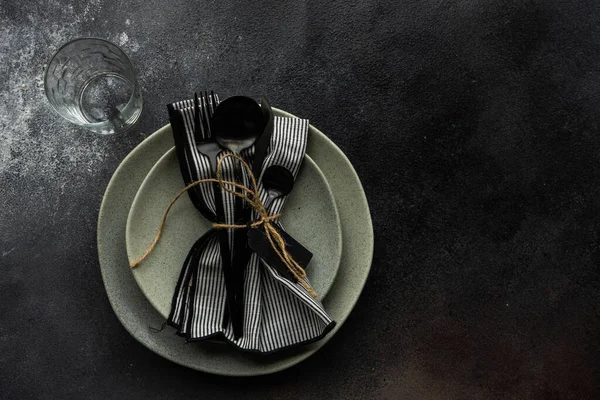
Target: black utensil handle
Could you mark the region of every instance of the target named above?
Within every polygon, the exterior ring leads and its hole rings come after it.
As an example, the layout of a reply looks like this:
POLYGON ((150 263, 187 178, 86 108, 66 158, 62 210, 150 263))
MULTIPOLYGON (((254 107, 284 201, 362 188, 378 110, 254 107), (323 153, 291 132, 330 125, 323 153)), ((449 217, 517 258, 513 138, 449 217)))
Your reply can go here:
MULTIPOLYGON (((237 318, 235 291, 235 274, 232 263, 232 254, 229 245, 228 231, 225 229, 218 230, 220 251, 223 272, 226 286, 227 308, 228 312, 224 313, 226 317, 228 314, 231 318, 235 335, 237 325, 233 323, 237 318)), ((214 182, 215 204, 217 212, 217 223, 224 223, 225 221, 224 215, 225 215, 222 197, 222 189, 219 184, 214 182)), ((226 329, 229 318, 223 318, 222 327, 226 329)))
MULTIPOLYGON (((228 231, 225 229, 218 230, 221 259, 223 272, 225 280, 227 301, 222 327, 226 328, 230 318, 232 322, 232 327, 234 331, 234 336, 240 331, 237 325, 234 321, 238 320, 237 315, 235 291, 235 273, 232 261, 232 252, 229 245, 228 231)), ((223 197, 222 188, 218 182, 213 182, 215 198, 216 219, 218 223, 225 223, 225 212, 223 202, 223 197)), ((216 175, 216 171, 211 171, 212 174, 216 175)))
POLYGON ((258 182, 259 181, 263 162, 266 156, 266 153, 270 143, 274 128, 274 117, 273 112, 266 98, 264 96, 261 100, 261 107, 264 105, 269 115, 263 132, 256 142, 255 147, 254 159, 252 165, 252 172, 258 182))
MULTIPOLYGON (((231 314, 231 318, 234 332, 234 337, 237 339, 243 335, 243 307, 240 306, 240 301, 243 305, 243 283, 245 267, 242 263, 245 251, 244 250, 247 242, 245 233, 245 229, 235 229, 233 241, 233 257, 232 261, 233 269, 233 286, 235 301, 235 312, 231 314)), ((235 196, 234 207, 234 220, 236 224, 246 224, 243 201, 240 197, 235 196)), ((234 171, 235 181, 241 184, 243 183, 241 167, 236 161, 234 164, 234 171)))
MULTIPOLYGON (((250 259, 251 253, 248 243, 247 228, 237 229, 238 235, 235 239, 238 243, 234 257, 234 264, 236 267, 236 290, 237 324, 243 330, 244 316, 244 309, 245 305, 244 298, 244 292, 245 274, 248 263, 250 259)), ((243 217, 239 223, 242 224, 248 224, 252 216, 252 208, 243 208, 243 217)))
MULTIPOLYGON (((231 254, 229 246, 227 230, 222 229, 218 231, 219 237, 219 243, 226 289, 226 306, 233 325, 234 335, 236 331, 236 326, 233 321, 237 320, 236 300, 235 295, 234 273, 231 261, 231 254)), ((221 326, 225 329, 228 323, 228 318, 224 318, 221 326)))

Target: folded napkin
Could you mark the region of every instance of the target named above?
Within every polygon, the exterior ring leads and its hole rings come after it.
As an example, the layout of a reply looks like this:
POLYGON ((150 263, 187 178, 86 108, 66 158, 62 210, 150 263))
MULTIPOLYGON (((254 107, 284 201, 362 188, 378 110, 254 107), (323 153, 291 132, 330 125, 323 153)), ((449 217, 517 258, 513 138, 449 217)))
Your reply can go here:
MULTIPOLYGON (((242 350, 269 353, 300 344, 316 341, 325 336, 335 325, 317 298, 313 297, 301 283, 285 277, 259 257, 256 253, 252 252, 245 268, 243 287, 243 333, 237 340, 226 314, 227 295, 218 230, 212 229, 196 241, 186 258, 174 294, 168 322, 190 341, 202 340, 213 337, 221 337, 242 350)), ((274 129, 262 170, 272 165, 279 165, 288 169, 296 177, 303 161, 308 137, 308 120, 294 118, 274 117, 274 129)), ((173 127, 178 157, 187 159, 190 168, 182 171, 185 185, 195 180, 213 177, 208 157, 198 152, 195 145, 191 146, 186 153, 181 147, 186 140, 192 143, 205 137, 195 137, 194 102, 190 100, 172 104, 170 109, 181 113, 183 123, 172 123, 173 127)), ((200 211, 209 218, 216 214, 215 185, 203 182, 189 196, 200 211)), ((233 225, 235 196, 221 189, 225 223, 233 225)), ((229 157, 223 160, 222 175, 224 180, 233 181, 236 160, 229 157)), ((270 204, 268 210, 270 215, 282 213, 287 197, 280 197, 270 204)), ((242 153, 242 158, 251 166, 254 153, 254 146, 242 153)), ((261 201, 265 202, 268 193, 263 189, 261 180, 257 177, 261 201)), ((247 171, 243 170, 243 184, 250 188, 251 184, 247 171)), ((233 230, 229 230, 229 254, 234 244, 233 230)), ((252 219, 257 219, 259 214, 255 211, 252 219)), ((235 265, 236 270, 244 266, 235 265)), ((229 152, 225 149, 220 156, 229 152)))

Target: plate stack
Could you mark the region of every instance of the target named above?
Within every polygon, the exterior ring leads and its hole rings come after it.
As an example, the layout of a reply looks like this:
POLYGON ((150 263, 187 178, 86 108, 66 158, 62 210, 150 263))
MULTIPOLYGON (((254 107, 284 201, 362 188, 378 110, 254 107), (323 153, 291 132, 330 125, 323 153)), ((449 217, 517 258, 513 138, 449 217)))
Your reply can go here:
MULTIPOLYGON (((187 344, 169 328, 159 331, 153 328, 161 326, 169 314, 174 290, 185 258, 193 243, 212 226, 201 216, 187 197, 182 197, 171 211, 162 239, 141 267, 131 270, 128 263, 143 253, 155 235, 167 205, 183 185, 174 148, 171 127, 167 125, 148 137, 129 154, 115 172, 105 192, 98 220, 98 246, 101 271, 110 302, 120 321, 137 340, 156 353, 179 364, 201 371, 224 375, 248 376, 272 373, 289 367, 307 358, 325 344, 341 326, 356 303, 369 272, 373 249, 373 231, 366 197, 358 177, 349 161, 337 146, 313 126, 309 126, 307 151, 295 183, 295 189, 288 197, 282 220, 285 230, 313 253, 313 258, 307 268, 308 278, 327 312, 338 324, 324 339, 307 345, 265 356, 241 352, 222 343, 202 342, 187 344)), ((296 118, 291 114, 273 108, 275 116, 296 118)))

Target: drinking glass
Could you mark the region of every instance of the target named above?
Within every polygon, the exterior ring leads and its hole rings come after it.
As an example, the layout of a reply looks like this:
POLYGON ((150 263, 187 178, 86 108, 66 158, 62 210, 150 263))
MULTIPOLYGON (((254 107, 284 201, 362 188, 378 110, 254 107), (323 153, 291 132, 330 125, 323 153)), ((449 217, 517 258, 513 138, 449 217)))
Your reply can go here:
POLYGON ((111 134, 124 132, 133 126, 141 114, 142 106, 142 98, 132 63, 126 54, 116 45, 106 40, 97 38, 80 38, 66 43, 53 56, 46 70, 44 81, 46 96, 56 112, 69 121, 100 134, 111 134))

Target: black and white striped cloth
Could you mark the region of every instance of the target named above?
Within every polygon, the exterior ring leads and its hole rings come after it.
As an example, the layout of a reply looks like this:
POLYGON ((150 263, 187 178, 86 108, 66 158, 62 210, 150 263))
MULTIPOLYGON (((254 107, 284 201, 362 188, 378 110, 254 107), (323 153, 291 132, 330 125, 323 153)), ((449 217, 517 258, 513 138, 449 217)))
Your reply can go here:
MULTIPOLYGON (((223 323, 226 306, 226 288, 221 259, 218 233, 211 229, 194 244, 185 261, 174 293, 171 311, 168 322, 191 342, 219 336, 242 350, 264 353, 269 353, 301 344, 313 342, 323 337, 335 326, 335 322, 327 314, 319 300, 310 295, 301 284, 284 278, 273 268, 260 259, 256 253, 252 253, 245 270, 243 300, 244 313, 243 334, 236 340, 230 322, 223 328, 223 323)), ((297 175, 305 155, 308 133, 308 120, 292 118, 275 117, 273 133, 268 151, 263 164, 263 170, 272 165, 282 165, 297 175)), ((194 105, 192 99, 172 104, 173 108, 182 112, 185 125, 174 135, 182 135, 194 144, 194 105)), ((195 146, 190 146, 192 154, 187 155, 192 165, 190 179, 195 180, 211 177, 211 170, 208 158, 198 153, 195 146)), ((212 184, 201 184, 196 193, 203 198, 208 208, 215 213, 214 193, 212 184)), ((234 195, 221 190, 227 223, 234 223, 234 195)), ((234 180, 234 159, 228 158, 223 161, 223 179, 234 180)), ((274 200, 268 210, 272 215, 283 211, 286 197, 274 200)), ((254 146, 243 153, 242 157, 251 165, 254 152, 254 146)), ((263 203, 268 197, 259 180, 259 190, 263 203)), ((250 187, 249 179, 244 170, 245 185, 250 187)), ((230 231, 229 238, 230 249, 233 244, 233 235, 230 231)))

